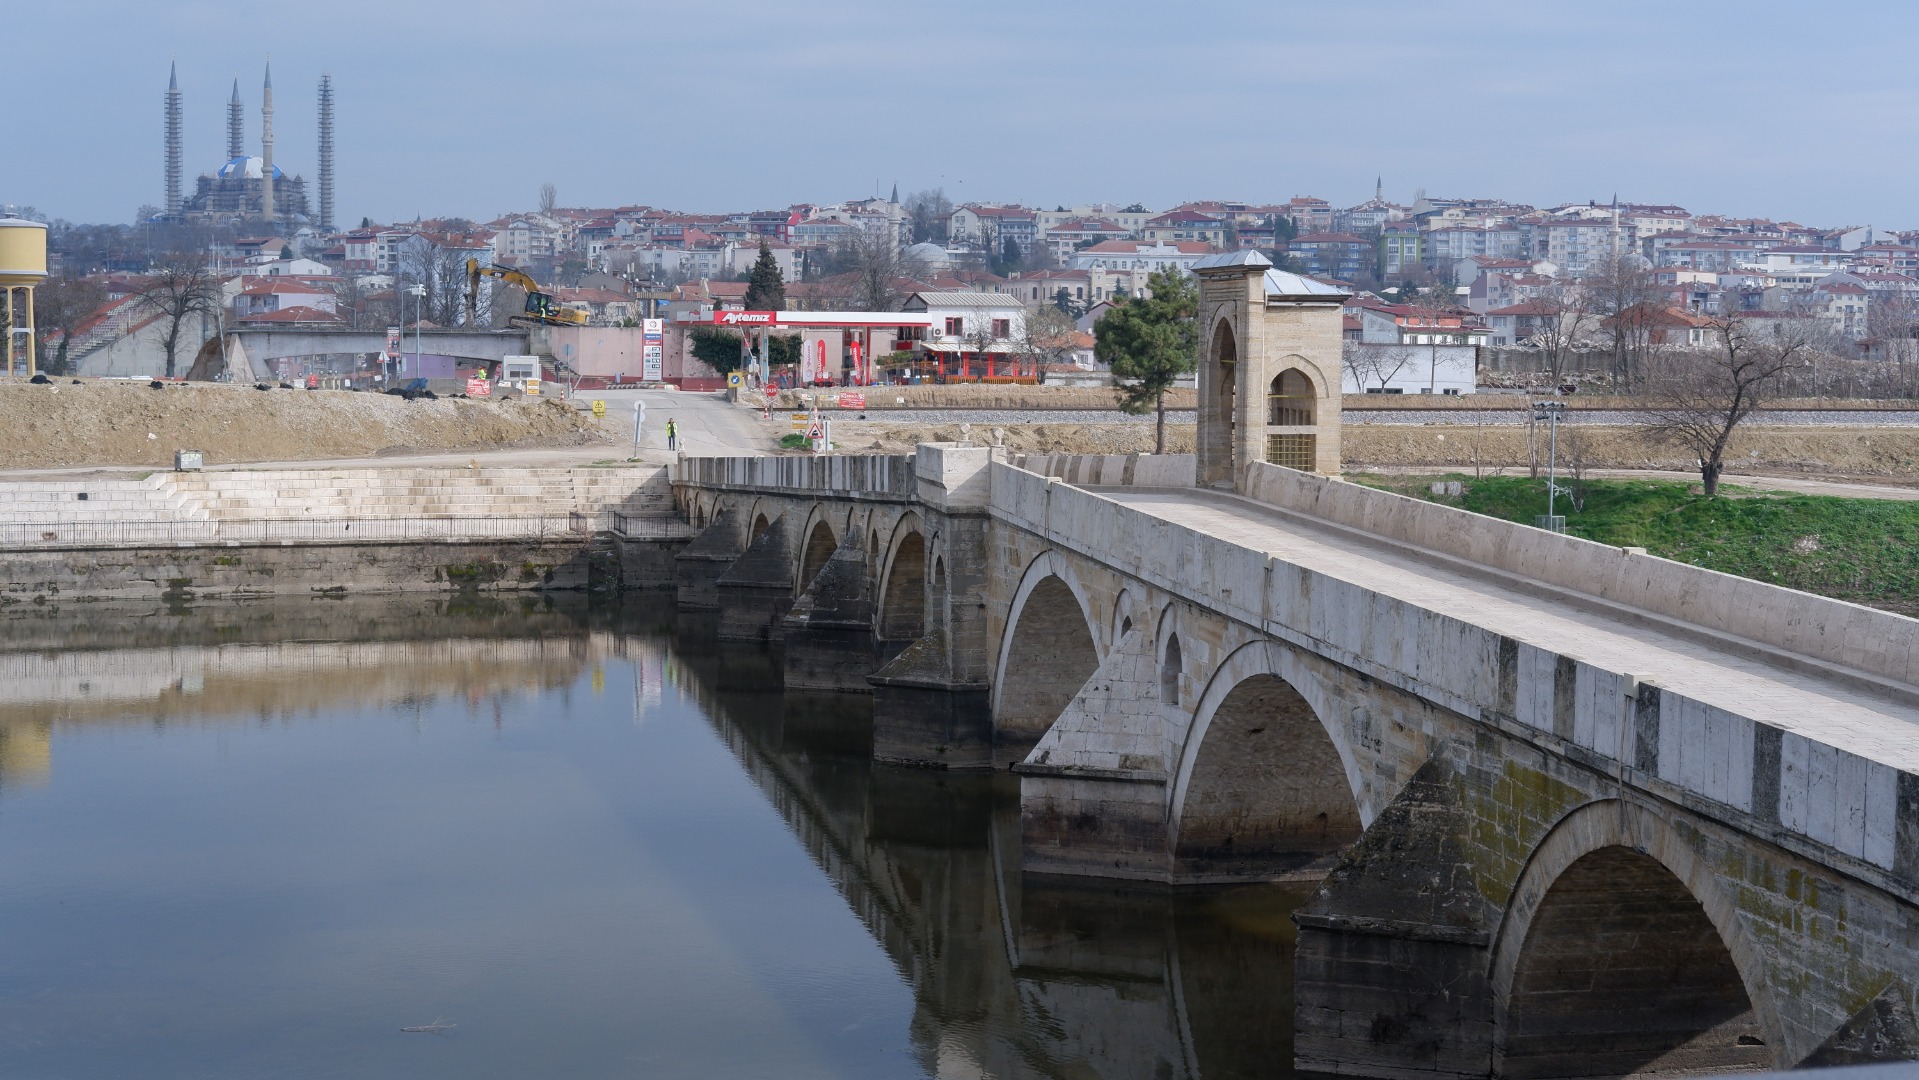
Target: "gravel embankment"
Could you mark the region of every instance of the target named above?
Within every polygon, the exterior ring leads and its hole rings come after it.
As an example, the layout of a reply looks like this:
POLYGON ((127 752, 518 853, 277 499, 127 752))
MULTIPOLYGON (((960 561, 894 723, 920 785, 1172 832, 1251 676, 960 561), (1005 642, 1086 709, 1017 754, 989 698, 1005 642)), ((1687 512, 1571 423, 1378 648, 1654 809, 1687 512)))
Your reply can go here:
POLYGON ((256 390, 250 386, 203 383, 170 384, 155 390, 143 382, 61 380, 51 385, 0 383, 0 457, 8 468, 171 465, 175 449, 203 450, 208 464, 372 456, 408 452, 580 445, 601 440, 593 418, 562 401, 521 398, 509 401, 452 398, 406 401, 397 396, 335 390, 256 390))

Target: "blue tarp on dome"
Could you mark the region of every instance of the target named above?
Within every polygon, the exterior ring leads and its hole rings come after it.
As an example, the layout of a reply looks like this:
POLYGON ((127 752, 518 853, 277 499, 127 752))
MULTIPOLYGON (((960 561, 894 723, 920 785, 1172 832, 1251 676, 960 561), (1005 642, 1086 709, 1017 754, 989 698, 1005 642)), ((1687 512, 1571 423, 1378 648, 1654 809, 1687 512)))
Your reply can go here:
MULTIPOLYGON (((222 179, 240 177, 251 179, 261 179, 263 162, 260 157, 236 157, 219 168, 215 175, 222 179)), ((286 179, 286 173, 276 164, 273 169, 273 174, 276 181, 286 179)))

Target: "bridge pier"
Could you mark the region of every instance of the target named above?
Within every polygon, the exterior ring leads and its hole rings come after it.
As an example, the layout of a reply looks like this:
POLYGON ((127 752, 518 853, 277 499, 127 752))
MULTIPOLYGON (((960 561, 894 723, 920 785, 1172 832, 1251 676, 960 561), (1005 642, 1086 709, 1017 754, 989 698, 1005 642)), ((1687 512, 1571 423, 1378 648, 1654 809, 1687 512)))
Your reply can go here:
POLYGON ((875 691, 873 758, 887 763, 948 769, 992 769, 994 765, 994 733, 985 680, 970 681, 951 664, 952 649, 943 629, 921 637, 868 679, 875 691))
POLYGON ((1436 759, 1423 766, 1292 918, 1299 929, 1295 957, 1295 1067, 1300 1070, 1364 1076, 1417 1077, 1483 1077, 1488 1074, 1493 1037, 1491 992, 1486 973, 1488 947, 1501 912, 1479 892, 1472 870, 1470 823, 1455 794, 1456 775, 1447 763, 1436 759))
POLYGON ((781 514, 763 526, 756 522, 753 536, 745 551, 720 574, 714 585, 716 604, 720 613, 719 638, 724 641, 781 641, 783 618, 794 602, 793 542, 787 514, 781 514))
POLYGON ((1158 881, 1168 881, 1172 870, 1168 814, 1166 735, 1169 706, 1163 702, 1150 639, 1143 628, 1128 630, 1025 759, 1012 767, 1020 779, 1023 868, 1030 872, 1158 881))
POLYGON ((873 688, 867 679, 879 665, 879 644, 874 638, 872 594, 867 566, 870 560, 856 534, 849 530, 783 619, 785 682, 789 689, 870 694, 873 688))
POLYGON ((746 547, 746 524, 738 511, 722 508, 705 528, 675 556, 677 584, 676 605, 682 611, 718 611, 717 581, 746 547))

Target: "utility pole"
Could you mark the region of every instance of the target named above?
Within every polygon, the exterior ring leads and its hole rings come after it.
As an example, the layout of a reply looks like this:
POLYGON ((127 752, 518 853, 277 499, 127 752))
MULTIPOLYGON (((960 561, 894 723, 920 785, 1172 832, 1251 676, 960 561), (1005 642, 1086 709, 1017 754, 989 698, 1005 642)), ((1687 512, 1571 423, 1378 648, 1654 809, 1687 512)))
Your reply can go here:
POLYGON ((1535 519, 1535 526, 1556 532, 1564 532, 1564 518, 1554 513, 1557 493, 1556 478, 1556 435, 1557 425, 1566 407, 1564 402, 1555 401, 1535 402, 1533 409, 1534 420, 1545 420, 1549 425, 1549 452, 1548 513, 1535 519))

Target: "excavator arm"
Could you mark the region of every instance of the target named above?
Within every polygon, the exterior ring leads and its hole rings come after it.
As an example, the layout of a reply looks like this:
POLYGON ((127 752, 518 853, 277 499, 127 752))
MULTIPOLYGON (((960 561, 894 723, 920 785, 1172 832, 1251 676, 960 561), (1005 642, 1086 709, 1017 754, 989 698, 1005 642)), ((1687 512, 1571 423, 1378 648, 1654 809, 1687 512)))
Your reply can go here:
POLYGON ((468 281, 468 307, 469 315, 477 310, 479 284, 482 277, 494 277, 523 290, 527 295, 524 317, 544 324, 583 325, 586 320, 585 313, 562 307, 549 295, 542 290, 536 280, 524 272, 511 267, 479 264, 476 259, 469 259, 467 263, 468 281))

